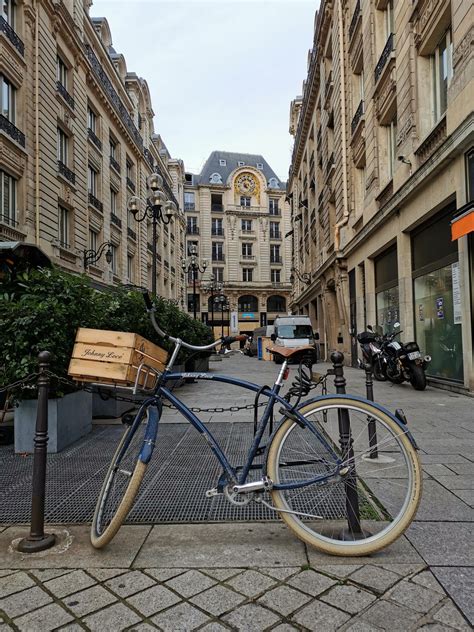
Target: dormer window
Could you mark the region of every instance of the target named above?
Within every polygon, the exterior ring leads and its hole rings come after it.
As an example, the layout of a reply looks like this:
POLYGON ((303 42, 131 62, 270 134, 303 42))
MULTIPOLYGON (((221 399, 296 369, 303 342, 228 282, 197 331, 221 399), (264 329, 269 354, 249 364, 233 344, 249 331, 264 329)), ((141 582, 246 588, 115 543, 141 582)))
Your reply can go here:
POLYGON ((226 166, 226 164, 227 164, 225 159, 220 159, 219 161, 219 165, 222 166, 226 166))
POLYGON ((238 161, 238 166, 241 167, 245 165, 244 161, 238 161))
POLYGON ((219 173, 215 172, 210 176, 209 180, 211 184, 222 184, 222 177, 219 173))
POLYGON ((273 177, 269 179, 268 184, 269 188, 274 189, 279 189, 280 187, 277 178, 273 177))
POLYGON ((257 169, 262 170, 263 170, 264 165, 262 164, 264 163, 257 163, 256 165, 257 169))

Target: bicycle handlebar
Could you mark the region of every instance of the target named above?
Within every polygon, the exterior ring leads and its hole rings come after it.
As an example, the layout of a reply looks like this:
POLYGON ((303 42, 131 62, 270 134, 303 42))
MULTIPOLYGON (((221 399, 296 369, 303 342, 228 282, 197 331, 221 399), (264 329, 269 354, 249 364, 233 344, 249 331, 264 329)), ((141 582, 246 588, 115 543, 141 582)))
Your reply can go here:
POLYGON ((143 297, 154 328, 157 332, 160 335, 166 339, 179 344, 186 348, 196 351, 201 351, 210 350, 220 345, 229 345, 236 341, 244 341, 248 338, 244 333, 236 336, 230 336, 224 337, 208 345, 193 345, 182 340, 169 335, 161 329, 156 320, 155 315, 156 309, 148 293, 149 292, 143 292, 143 297))

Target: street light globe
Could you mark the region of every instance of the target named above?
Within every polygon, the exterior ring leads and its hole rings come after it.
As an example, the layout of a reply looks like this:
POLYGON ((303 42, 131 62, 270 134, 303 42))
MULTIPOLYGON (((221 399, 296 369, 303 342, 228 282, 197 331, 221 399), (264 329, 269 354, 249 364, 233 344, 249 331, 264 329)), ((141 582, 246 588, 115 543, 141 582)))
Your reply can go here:
POLYGON ((165 213, 167 217, 171 217, 175 215, 177 212, 177 206, 172 200, 168 200, 165 205, 165 213))
POLYGON ((113 258, 113 254, 110 248, 109 248, 106 253, 105 256, 107 263, 109 264, 112 262, 113 258))
POLYGON ((156 190, 152 190, 152 192, 148 199, 148 202, 150 206, 162 206, 166 201, 166 195, 162 192, 164 191, 156 190))
POLYGON ((134 215, 139 212, 140 206, 140 199, 136 196, 132 196, 128 201, 127 207, 130 212, 134 215))
POLYGON ((163 179, 161 175, 156 173, 154 173, 148 176, 146 181, 148 189, 149 189, 154 192, 161 190, 163 186, 163 179))

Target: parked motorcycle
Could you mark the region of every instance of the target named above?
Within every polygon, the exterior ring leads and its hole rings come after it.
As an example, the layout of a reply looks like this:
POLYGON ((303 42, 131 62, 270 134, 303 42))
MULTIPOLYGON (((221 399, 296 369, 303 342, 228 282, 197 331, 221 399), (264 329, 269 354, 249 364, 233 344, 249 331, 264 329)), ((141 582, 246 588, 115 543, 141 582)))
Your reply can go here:
MULTIPOLYGON (((381 373, 392 382, 399 384, 408 380, 416 390, 424 390, 426 386, 426 377, 425 370, 432 357, 427 355, 422 357, 418 344, 414 341, 406 343, 399 342, 394 339, 403 332, 400 330, 378 337, 369 326, 370 331, 362 334, 365 341, 367 337, 363 334, 370 333, 375 337, 368 343, 371 347, 374 375, 375 379, 381 380, 381 373)), ((395 328, 399 329, 399 324, 395 322, 395 328)))
POLYGON ((369 326, 368 331, 365 331, 357 335, 357 339, 360 344, 365 363, 371 364, 374 378, 379 381, 386 381, 387 377, 385 373, 385 364, 382 349, 382 339, 369 326))

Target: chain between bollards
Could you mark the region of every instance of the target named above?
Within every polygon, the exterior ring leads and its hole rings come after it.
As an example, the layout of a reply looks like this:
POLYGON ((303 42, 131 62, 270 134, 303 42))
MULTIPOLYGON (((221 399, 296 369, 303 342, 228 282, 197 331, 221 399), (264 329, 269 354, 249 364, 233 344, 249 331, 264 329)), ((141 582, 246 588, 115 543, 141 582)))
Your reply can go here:
POLYGON ((38 357, 39 361, 38 396, 36 427, 34 442, 33 473, 32 486, 32 507, 30 533, 28 537, 22 539, 18 545, 18 550, 25 553, 35 553, 52 547, 55 543, 55 534, 44 534, 44 514, 45 500, 46 466, 48 435, 48 418, 49 368, 51 360, 51 354, 47 351, 41 351, 38 357))
MULTIPOLYGON (((338 409, 339 436, 339 440, 344 461, 349 465, 350 471, 344 481, 346 500, 346 508, 348 525, 348 529, 343 531, 341 535, 341 539, 346 540, 353 540, 363 537, 360 522, 359 502, 357 488, 357 482, 354 463, 353 440, 351 435, 350 420, 348 409, 338 409)), ((330 358, 333 365, 334 382, 337 394, 346 394, 346 381, 343 368, 344 354, 338 351, 336 351, 331 354, 330 358)))

